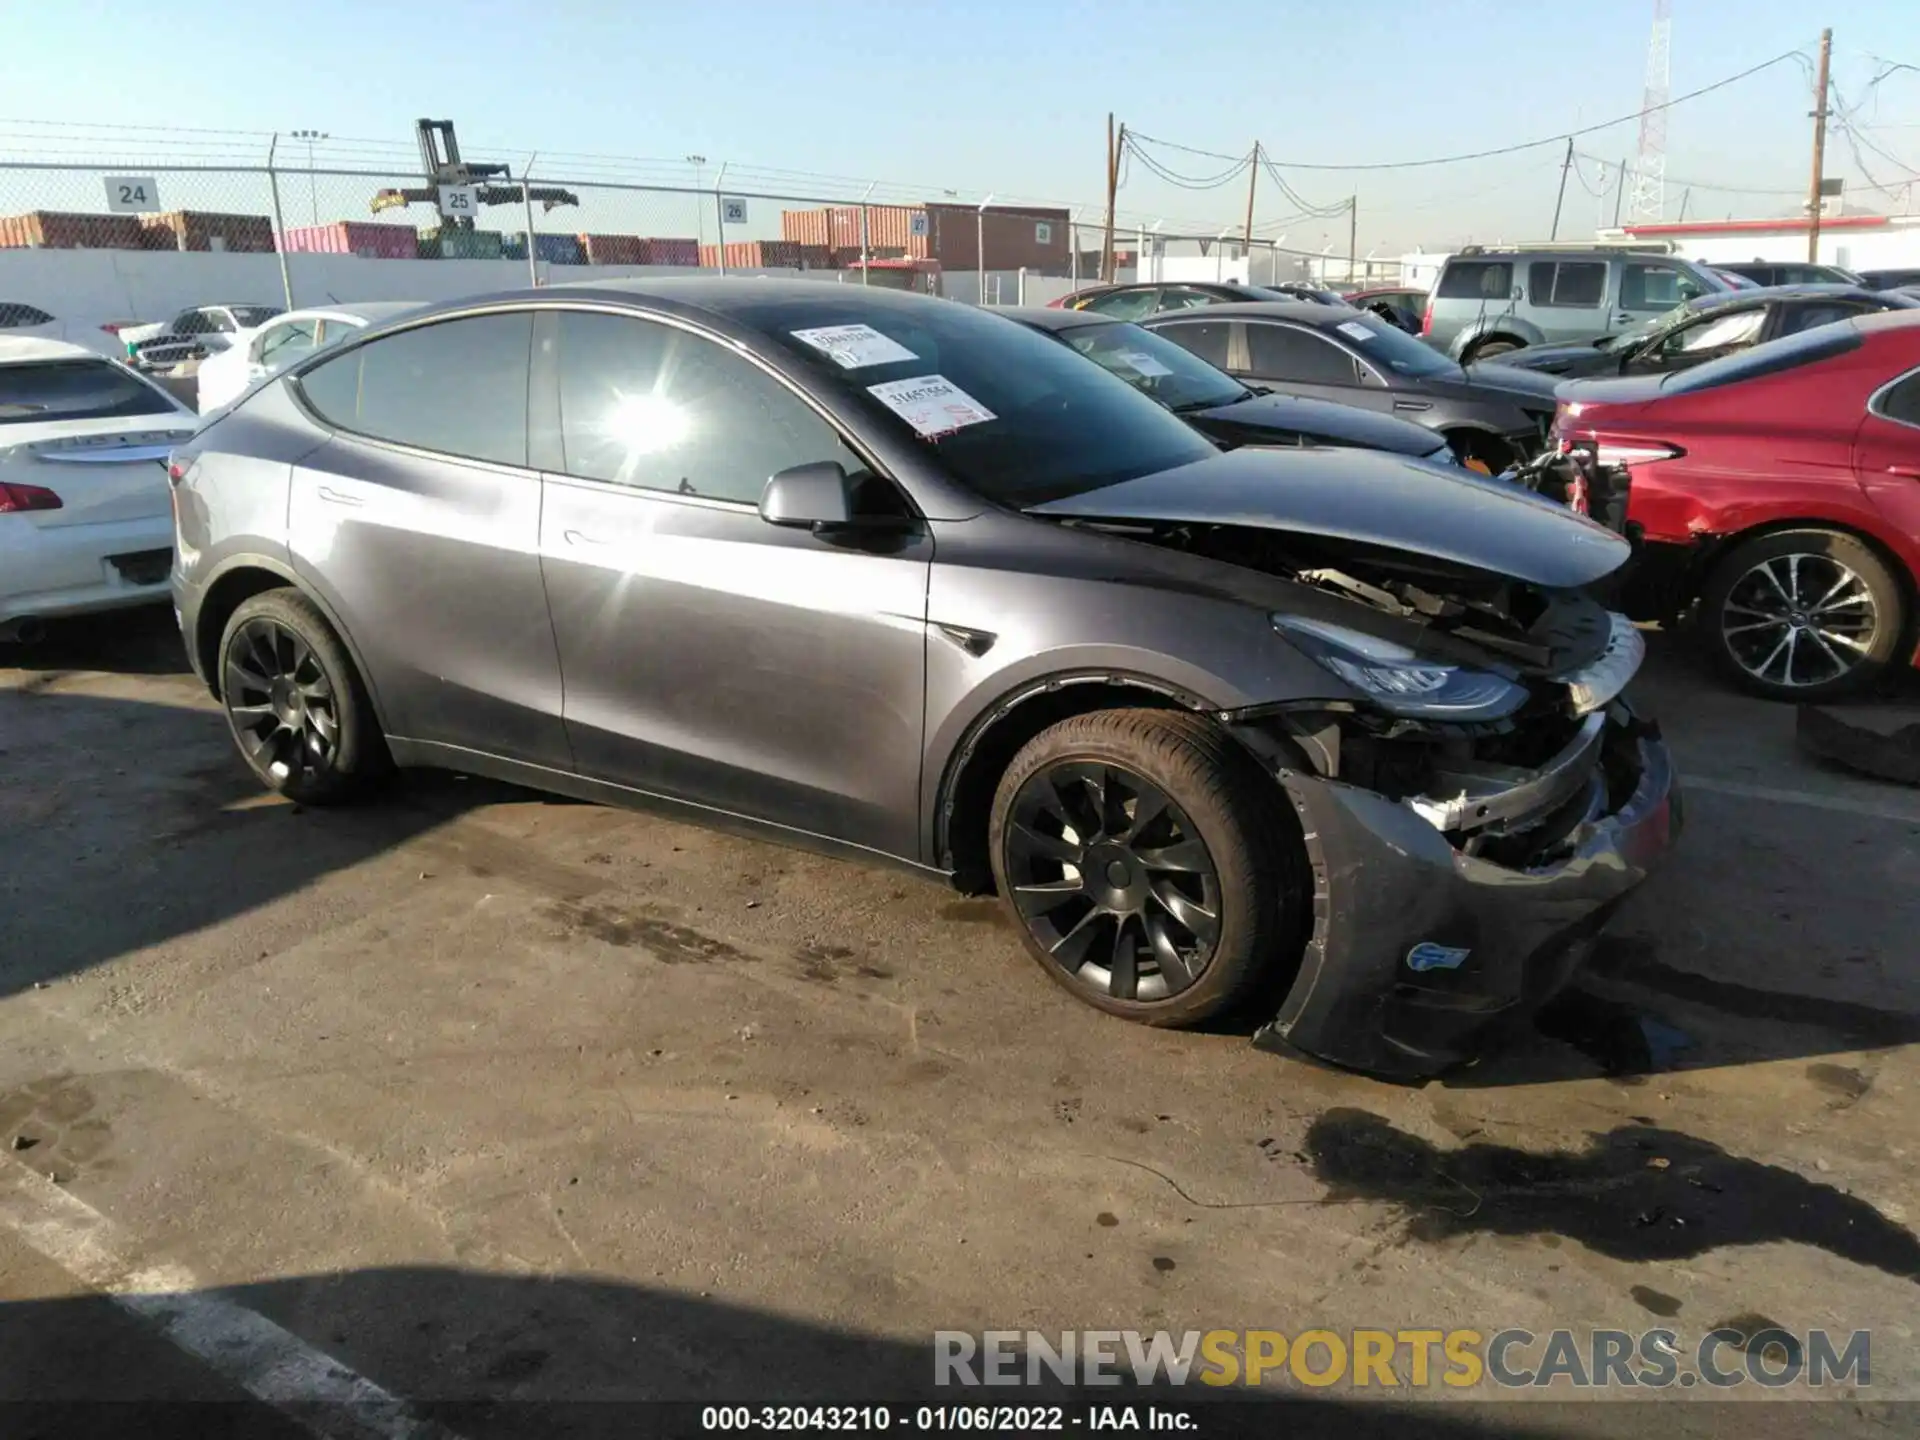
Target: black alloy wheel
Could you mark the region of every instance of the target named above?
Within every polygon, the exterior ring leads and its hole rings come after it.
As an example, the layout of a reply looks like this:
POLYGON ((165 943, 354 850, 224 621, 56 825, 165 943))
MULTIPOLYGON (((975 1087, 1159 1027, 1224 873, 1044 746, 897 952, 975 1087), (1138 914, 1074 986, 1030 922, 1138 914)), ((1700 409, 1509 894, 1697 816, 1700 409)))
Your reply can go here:
POLYGON ((1005 840, 1005 861, 1013 902, 1033 937, 1068 979, 1122 1001, 1164 1001, 1187 991, 1210 965, 1220 933, 1220 880, 1213 858, 1191 821, 1157 785, 1115 764, 1067 760, 1034 773, 1018 790, 1005 840))
POLYGON ((292 590, 274 590, 246 600, 229 619, 220 648, 219 690, 232 733, 244 759, 267 787, 299 802, 321 804, 343 798, 386 757, 359 681, 341 643, 310 601, 292 590))
POLYGON ((1169 709, 1132 708, 1097 711, 1061 720, 1033 737, 1014 755, 998 782, 987 825, 995 886, 1028 951, 1050 978, 1088 1005, 1129 1020, 1159 1026, 1191 1025, 1221 1015, 1259 991, 1291 982, 1311 923, 1311 887, 1300 828, 1280 786, 1220 726, 1203 716, 1169 709))

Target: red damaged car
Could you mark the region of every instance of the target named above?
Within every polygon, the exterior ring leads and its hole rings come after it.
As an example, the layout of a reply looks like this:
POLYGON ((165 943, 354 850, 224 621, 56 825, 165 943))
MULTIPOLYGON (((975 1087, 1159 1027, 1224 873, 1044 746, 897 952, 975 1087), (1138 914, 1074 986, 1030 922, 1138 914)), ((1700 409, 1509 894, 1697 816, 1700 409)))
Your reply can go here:
POLYGON ((1680 373, 1640 378, 1574 381, 1559 387, 1555 433, 1563 445, 1592 447, 1599 462, 1627 466, 1631 479, 1627 518, 1638 554, 1623 605, 1635 619, 1672 621, 1693 607, 1721 668, 1742 687, 1767 698, 1819 702, 1859 689, 1892 667, 1920 664, 1914 631, 1920 574, 1920 312, 1875 313, 1810 329, 1680 373))

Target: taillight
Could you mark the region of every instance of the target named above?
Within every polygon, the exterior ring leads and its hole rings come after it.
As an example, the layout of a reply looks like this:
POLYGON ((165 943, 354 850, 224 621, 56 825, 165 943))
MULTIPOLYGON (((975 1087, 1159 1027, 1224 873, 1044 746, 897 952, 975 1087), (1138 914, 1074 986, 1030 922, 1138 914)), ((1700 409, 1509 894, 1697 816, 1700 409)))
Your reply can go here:
POLYGON ((1433 304, 1430 298, 1428 305, 1423 312, 1420 334, 1422 338, 1430 337, 1433 325, 1433 304))
POLYGON ((0 513, 7 513, 54 510, 63 508, 63 503, 56 493, 43 487, 13 483, 0 483, 0 513))
POLYGON ((104 332, 117 336, 118 332, 123 327, 117 322, 103 323, 99 328, 104 332))

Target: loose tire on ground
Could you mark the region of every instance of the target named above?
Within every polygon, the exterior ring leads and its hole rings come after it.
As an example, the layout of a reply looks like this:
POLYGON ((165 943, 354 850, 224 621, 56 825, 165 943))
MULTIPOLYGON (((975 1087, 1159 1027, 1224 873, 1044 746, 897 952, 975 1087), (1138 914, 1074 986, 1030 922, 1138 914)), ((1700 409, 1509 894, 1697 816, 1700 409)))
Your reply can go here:
POLYGON ((1174 710, 1128 709, 1097 712, 1060 721, 1034 738, 1015 756, 999 783, 989 818, 989 845, 997 888, 1032 956, 1053 979, 1088 1004, 1129 1020, 1159 1026, 1194 1025, 1235 1007, 1262 982, 1290 979, 1306 934, 1305 855, 1296 820, 1277 784, 1209 720, 1174 710), (1095 803, 1070 801, 1079 788, 1094 793, 1086 771, 1106 773, 1119 800, 1099 834, 1120 834, 1154 808, 1149 791, 1168 802, 1137 834, 1138 846, 1096 840, 1095 803), (1106 896, 1136 896, 1140 912, 1123 928, 1085 894, 1061 904, 1046 886, 1094 888, 1103 874, 1117 883, 1129 866, 1136 867, 1127 890, 1107 889, 1106 896), (1201 859, 1187 841, 1198 840, 1211 867, 1216 925, 1206 952, 1160 959, 1166 943, 1204 931, 1207 878, 1178 868, 1201 859), (1073 935, 1059 943, 1084 905, 1099 933, 1088 945, 1109 947, 1103 984, 1073 935), (1044 804, 1067 794, 1051 824, 1044 804), (1082 818, 1070 826, 1056 823, 1070 811, 1082 818), (1034 906, 1058 904, 1052 913, 1033 915, 1034 906), (1064 859, 1077 845, 1083 852, 1078 864, 1064 859))

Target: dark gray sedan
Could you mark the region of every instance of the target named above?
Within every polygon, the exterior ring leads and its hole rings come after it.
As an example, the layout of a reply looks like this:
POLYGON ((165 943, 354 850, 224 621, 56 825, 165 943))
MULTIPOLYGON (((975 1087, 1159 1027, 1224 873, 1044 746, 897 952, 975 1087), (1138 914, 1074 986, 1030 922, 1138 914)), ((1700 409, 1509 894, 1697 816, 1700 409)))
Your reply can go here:
POLYGON ((1453 468, 1358 450, 1220 450, 1166 409, 1050 338, 983 310, 875 287, 721 279, 550 287, 462 302, 372 328, 259 387, 173 455, 177 609, 191 661, 222 705, 240 754, 265 786, 309 805, 348 799, 391 765, 448 767, 607 803, 644 805, 995 891, 1038 965, 1090 1006, 1146 1024, 1191 1025, 1256 996, 1272 997, 1263 1042, 1368 1070, 1422 1076, 1465 1059, 1569 976, 1609 915, 1667 850, 1678 812, 1668 751, 1622 695, 1642 656, 1637 632, 1582 593, 1626 558, 1623 540, 1547 501, 1453 468))
POLYGON ((1154 316, 1140 323, 1242 381, 1363 408, 1418 423, 1445 438, 1468 464, 1494 474, 1533 456, 1544 446, 1555 409, 1552 379, 1496 364, 1462 366, 1374 313, 1294 302, 1216 305, 1202 310, 1154 316))
POLYGON ((1449 443, 1419 425, 1356 407, 1250 388, 1166 339, 1136 325, 1091 312, 1048 308, 1006 308, 999 312, 1054 337, 1150 396, 1228 449, 1244 445, 1353 446, 1450 464, 1458 461, 1449 443))

